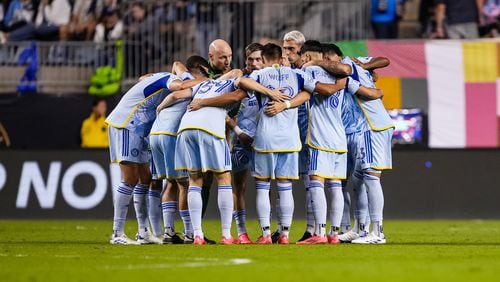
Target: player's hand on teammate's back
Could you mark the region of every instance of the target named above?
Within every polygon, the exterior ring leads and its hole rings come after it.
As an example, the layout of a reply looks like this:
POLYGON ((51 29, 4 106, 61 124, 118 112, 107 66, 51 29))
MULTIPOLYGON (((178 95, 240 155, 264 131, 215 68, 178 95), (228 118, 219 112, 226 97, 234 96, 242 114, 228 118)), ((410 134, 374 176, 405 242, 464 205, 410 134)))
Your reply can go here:
POLYGON ((289 100, 292 98, 287 94, 285 94, 281 92, 282 89, 280 88, 278 89, 270 89, 268 95, 272 100, 280 102, 284 102, 285 100, 289 100))
POLYGON ((264 109, 264 113, 268 116, 272 117, 285 110, 286 108, 286 104, 282 102, 278 102, 270 101, 269 103, 268 101, 266 108, 264 109))
POLYGON ((188 103, 187 109, 188 107, 188 111, 194 111, 198 110, 203 107, 201 99, 193 99, 189 105, 188 103))

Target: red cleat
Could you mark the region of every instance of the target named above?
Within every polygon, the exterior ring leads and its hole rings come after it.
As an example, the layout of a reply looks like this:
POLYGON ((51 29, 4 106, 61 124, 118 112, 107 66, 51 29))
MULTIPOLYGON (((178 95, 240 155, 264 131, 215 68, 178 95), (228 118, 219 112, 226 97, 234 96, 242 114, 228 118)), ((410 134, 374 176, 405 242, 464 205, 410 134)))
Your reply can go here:
POLYGON ((272 244, 272 242, 271 235, 268 235, 264 237, 262 236, 261 236, 257 239, 256 244, 272 244))
POLYGON ((237 243, 235 244, 253 244, 253 243, 249 238, 247 233, 242 233, 244 234, 239 235, 236 241, 237 243))
POLYGON ((331 236, 327 236, 328 238, 328 244, 339 244, 340 242, 339 237, 338 239, 338 234, 335 234, 331 236))
POLYGON ((205 239, 199 236, 195 236, 193 243, 195 245, 205 245, 206 243, 205 239))
POLYGON ((317 244, 326 244, 328 243, 328 239, 327 236, 319 236, 315 235, 305 240, 296 242, 297 245, 317 244))
POLYGON ((222 245, 230 245, 234 244, 234 243, 235 239, 234 241, 233 237, 225 238, 227 237, 222 236, 220 243, 222 245))
POLYGON ((289 239, 287 235, 281 235, 278 240, 278 244, 289 244, 289 239))

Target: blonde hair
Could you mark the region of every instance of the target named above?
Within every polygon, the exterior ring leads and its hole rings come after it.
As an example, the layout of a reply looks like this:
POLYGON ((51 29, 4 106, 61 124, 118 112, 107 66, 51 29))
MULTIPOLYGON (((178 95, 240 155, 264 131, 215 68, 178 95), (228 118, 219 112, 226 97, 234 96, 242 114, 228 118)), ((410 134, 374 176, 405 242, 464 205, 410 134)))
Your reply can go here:
POLYGON ((305 40, 305 36, 300 31, 294 30, 295 31, 291 31, 285 34, 283 38, 284 41, 294 41, 301 45, 307 40, 305 40))

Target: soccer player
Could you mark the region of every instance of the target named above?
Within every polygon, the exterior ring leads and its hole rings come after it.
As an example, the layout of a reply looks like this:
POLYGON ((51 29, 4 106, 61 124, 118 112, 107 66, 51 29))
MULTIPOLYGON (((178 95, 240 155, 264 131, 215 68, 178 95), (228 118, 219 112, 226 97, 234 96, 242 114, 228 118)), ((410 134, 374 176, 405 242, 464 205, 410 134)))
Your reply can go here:
MULTIPOLYGON (((238 235, 237 244, 251 244, 252 242, 248 236, 246 228, 246 209, 245 198, 246 186, 249 168, 253 167, 253 150, 251 146, 257 125, 257 120, 259 108, 255 96, 245 97, 241 102, 235 121, 231 118, 226 118, 226 123, 233 131, 235 135, 235 140, 231 152, 233 180, 234 211, 233 216, 236 222, 238 235)), ((244 75, 248 75, 257 70, 262 69, 262 58, 261 53, 263 45, 256 43, 251 43, 245 49, 246 67, 242 70, 244 75)))
MULTIPOLYGON (((193 242, 193 231, 187 203, 188 176, 187 171, 183 170, 176 171, 174 162, 175 158, 175 149, 179 124, 190 100, 182 100, 177 103, 163 109, 162 103, 157 107, 158 115, 151 129, 150 138, 151 147, 154 163, 157 171, 158 179, 166 178, 167 181, 161 204, 165 229, 163 243, 168 244, 188 244, 193 242), (174 224, 175 214, 178 209, 184 225, 184 239, 181 239, 175 232, 174 224)), ((173 68, 173 73, 179 74, 179 77, 183 80, 208 78, 208 72, 209 64, 203 57, 197 56, 190 56, 186 62, 186 66, 179 62, 175 62, 173 68)))
POLYGON ((122 176, 122 181, 118 188, 114 203, 114 216, 113 233, 110 240, 110 244, 135 244, 162 243, 161 239, 154 237, 148 230, 148 218, 146 200, 151 179, 151 174, 149 166, 150 156, 148 150, 148 135, 156 115, 155 110, 157 106, 170 91, 181 89, 188 86, 176 76, 167 72, 148 75, 137 83, 125 94, 106 120, 109 127, 110 151, 110 158, 112 162, 119 162, 122 176), (134 193, 134 205, 139 227, 137 242, 130 239, 124 234, 124 228, 128 206, 134 193))
POLYGON ((236 79, 209 81, 201 83, 192 88, 177 92, 165 99, 165 105, 169 105, 178 99, 193 97, 199 100, 192 101, 190 110, 183 117, 179 126, 175 161, 176 169, 187 169, 189 174, 188 205, 194 232, 194 244, 206 244, 201 224, 202 220, 202 208, 201 187, 203 183, 203 173, 209 171, 214 172, 218 185, 218 203, 221 216, 222 233, 221 244, 233 244, 234 241, 230 233, 233 208, 233 202, 231 180, 231 160, 228 146, 225 139, 225 119, 228 111, 223 106, 239 101, 247 96, 246 92, 234 88, 239 86, 248 90, 262 91, 275 99, 283 100, 285 96, 277 90, 267 89, 249 79, 236 79), (231 102, 223 104, 219 107, 211 106, 196 109, 193 105, 205 106, 203 102, 211 99, 217 105, 217 98, 227 99, 231 102))

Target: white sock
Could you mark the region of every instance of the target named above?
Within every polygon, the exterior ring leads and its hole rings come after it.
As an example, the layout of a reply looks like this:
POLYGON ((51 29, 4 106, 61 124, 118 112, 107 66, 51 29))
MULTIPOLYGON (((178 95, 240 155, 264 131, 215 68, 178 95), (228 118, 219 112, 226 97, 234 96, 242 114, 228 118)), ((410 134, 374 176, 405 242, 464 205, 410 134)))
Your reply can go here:
POLYGON ((234 202, 233 201, 232 187, 229 183, 229 185, 218 185, 218 205, 220 213, 222 229, 222 235, 226 238, 231 238, 231 230, 232 218, 233 206, 234 202))
POLYGON ((131 198, 132 198, 133 188, 126 183, 122 182, 118 187, 114 203, 114 212, 113 231, 113 235, 118 236, 124 234, 124 227, 127 215, 127 213, 131 198))
POLYGON ((331 226, 339 230, 343 212, 344 199, 343 198, 342 189, 340 180, 327 180, 326 183, 327 190, 330 196, 330 218, 331 226))
POLYGON ((165 228, 164 230, 165 234, 167 234, 172 237, 175 233, 175 228, 174 224, 175 218, 175 214, 178 208, 177 204, 179 203, 176 201, 168 201, 162 203, 163 219, 165 228))
POLYGON ((289 236, 290 227, 292 223, 293 214, 294 210, 294 202, 292 190, 292 181, 279 181, 277 184, 278 192, 280 199, 280 204, 281 228, 280 235, 289 236))
POLYGON ((256 181, 256 206, 259 222, 262 232, 262 236, 266 237, 271 234, 270 227, 270 210, 271 212, 269 194, 270 186, 270 182, 262 181, 256 181))
POLYGON ((133 198, 135 211, 138 224, 139 236, 143 237, 146 235, 149 225, 148 220, 147 197, 149 190, 148 185, 144 184, 138 184, 134 187, 133 194, 133 198))
POLYGON ((313 208, 314 214, 315 230, 315 234, 319 236, 325 236, 325 231, 327 212, 327 205, 325 193, 323 184, 319 181, 312 180, 310 183, 309 190, 311 197, 311 204, 313 208))
POLYGON ((364 182, 366 186, 367 190, 368 198, 368 205, 371 221, 373 225, 373 230, 378 237, 382 229, 383 212, 384 204, 384 197, 379 177, 372 175, 368 173, 364 173, 364 182))
POLYGON ((342 219, 340 229, 341 227, 341 232, 344 233, 350 230, 351 226, 351 219, 350 214, 351 200, 349 191, 348 187, 350 186, 347 181, 342 181, 342 189, 344 200, 344 206, 342 219))
POLYGON ((180 215, 182 220, 184 224, 184 229, 183 234, 192 237, 193 235, 193 228, 190 217, 189 210, 179 210, 180 215))
POLYGON ((235 210, 233 213, 233 217, 235 220, 237 227, 238 236, 243 235, 241 234, 247 233, 246 226, 246 210, 244 209, 240 209, 242 210, 235 210))
POLYGON ((189 212, 192 223, 194 236, 199 236, 204 239, 204 235, 202 229, 202 211, 203 203, 201 193, 202 188, 197 186, 189 186, 188 191, 188 202, 189 212))
POLYGON ((352 182, 354 192, 356 196, 355 217, 358 224, 355 225, 355 229, 356 233, 360 233, 363 230, 367 223, 366 219, 368 216, 368 197, 366 189, 366 185, 363 183, 363 179, 362 172, 356 170, 352 175, 350 179, 352 182), (361 230, 359 229, 361 225, 361 230))
POLYGON ((162 225, 162 209, 161 198, 160 200, 161 195, 160 191, 153 190, 149 190, 148 197, 148 214, 150 222, 154 236, 160 236, 163 234, 162 225))
POLYGON ((313 207, 311 201, 311 194, 309 190, 310 183, 310 179, 308 175, 303 175, 305 176, 302 176, 303 183, 306 190, 306 231, 310 233, 310 234, 314 234, 315 232, 315 228, 316 224, 314 214, 313 207))

